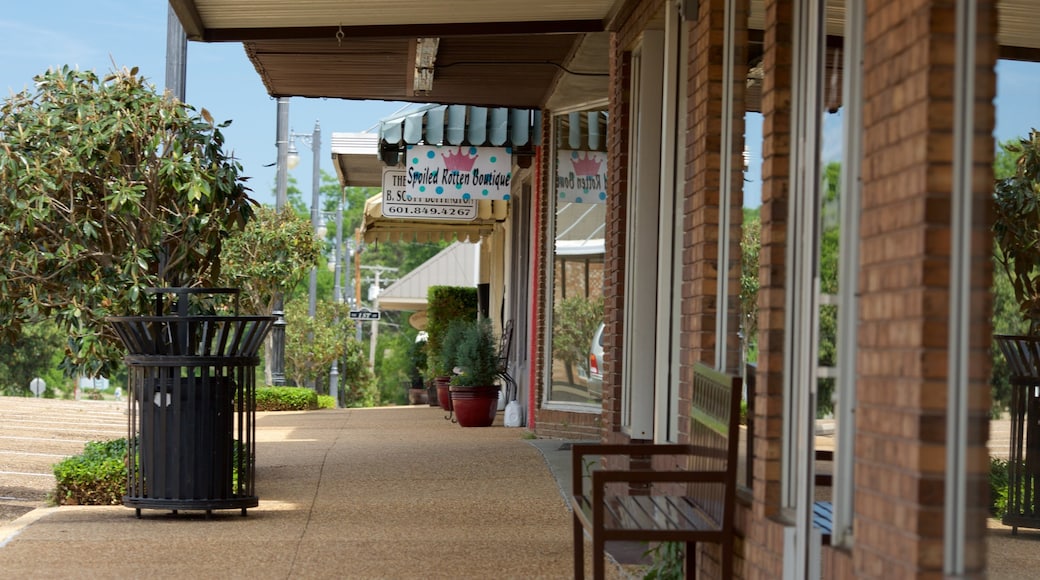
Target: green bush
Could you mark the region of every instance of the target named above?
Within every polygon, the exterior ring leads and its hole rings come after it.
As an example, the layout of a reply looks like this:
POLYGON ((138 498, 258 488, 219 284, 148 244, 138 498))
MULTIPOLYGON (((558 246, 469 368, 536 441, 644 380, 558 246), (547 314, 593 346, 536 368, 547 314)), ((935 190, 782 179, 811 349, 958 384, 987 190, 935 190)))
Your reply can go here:
POLYGON ((323 409, 336 409, 336 403, 335 398, 329 395, 317 395, 317 402, 318 408, 323 409))
POLYGON ((451 321, 458 318, 469 319, 476 318, 479 304, 478 290, 474 287, 440 286, 430 286, 428 290, 427 326, 428 340, 427 352, 428 356, 428 372, 432 374, 428 378, 436 378, 438 372, 443 372, 447 365, 436 360, 441 356, 442 346, 451 321))
POLYGON ((313 410, 318 408, 318 395, 311 389, 300 387, 258 387, 256 391, 256 411, 265 411, 313 410))
POLYGON ((680 542, 662 542, 647 548, 643 555, 650 558, 652 562, 650 566, 645 572, 642 580, 681 580, 684 575, 684 545, 680 542))
POLYGON ((1008 471, 1009 465, 1009 461, 1005 459, 994 457, 990 457, 990 512, 993 517, 1002 518, 1005 514, 1007 509, 1009 486, 1009 476, 1008 471))
POLYGON ((70 457, 56 464, 53 469, 57 483, 53 501, 59 505, 119 505, 126 492, 127 480, 127 438, 108 441, 92 441, 87 443, 82 454, 70 457))

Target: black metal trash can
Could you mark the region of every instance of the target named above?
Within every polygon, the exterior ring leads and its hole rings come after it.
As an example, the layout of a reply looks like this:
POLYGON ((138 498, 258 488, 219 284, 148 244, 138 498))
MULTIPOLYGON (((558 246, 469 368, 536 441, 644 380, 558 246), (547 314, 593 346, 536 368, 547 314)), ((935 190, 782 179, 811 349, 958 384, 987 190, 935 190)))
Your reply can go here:
POLYGON ((1008 487, 1007 510, 1002 519, 1002 524, 1012 527, 1012 534, 1016 534, 1019 527, 1040 528, 1040 336, 1023 336, 995 335, 995 339, 1009 365, 1011 390, 1010 413, 1011 435, 1008 463, 1008 487))
POLYGON ((259 363, 258 350, 276 317, 270 316, 190 315, 188 304, 193 295, 236 294, 236 289, 151 288, 146 291, 156 295, 156 316, 112 317, 108 319, 129 351, 125 359, 129 367, 128 482, 124 505, 136 508, 138 518, 142 508, 180 510, 241 509, 244 516, 247 509, 258 505, 254 482, 255 468, 255 370, 259 363), (173 314, 163 315, 164 296, 173 294, 176 298, 173 314))

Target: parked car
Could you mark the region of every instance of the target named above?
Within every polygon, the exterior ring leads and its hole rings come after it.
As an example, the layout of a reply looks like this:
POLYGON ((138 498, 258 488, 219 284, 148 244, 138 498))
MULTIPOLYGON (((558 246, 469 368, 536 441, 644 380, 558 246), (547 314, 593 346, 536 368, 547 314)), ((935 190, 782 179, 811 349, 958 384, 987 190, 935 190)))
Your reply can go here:
POLYGON ((589 355, 589 366, 588 389, 590 397, 601 398, 603 389, 603 364, 604 360, 603 337, 604 325, 602 322, 597 328, 593 335, 590 346, 589 355))

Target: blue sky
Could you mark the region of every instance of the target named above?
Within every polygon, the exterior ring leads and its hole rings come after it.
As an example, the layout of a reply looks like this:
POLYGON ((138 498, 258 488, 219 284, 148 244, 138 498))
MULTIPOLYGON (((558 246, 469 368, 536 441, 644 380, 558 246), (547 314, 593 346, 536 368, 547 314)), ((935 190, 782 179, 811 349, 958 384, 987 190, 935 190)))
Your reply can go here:
MULTIPOLYGON (((165 83, 167 2, 158 0, 57 0, 49 3, 7 2, 0 16, 0 93, 4 98, 31 85, 33 76, 63 65, 105 73, 114 68, 135 67, 161 91, 165 83)), ((268 94, 240 43, 214 44, 188 42, 186 101, 195 107, 208 109, 216 120, 233 120, 225 132, 228 146, 243 165, 254 198, 263 203, 274 203, 275 168, 276 154, 276 102, 268 94)), ((310 135, 317 120, 322 128, 321 170, 335 175, 329 145, 332 132, 361 132, 400 109, 403 103, 380 101, 353 101, 293 98, 290 107, 290 126, 294 132, 310 135)), ((309 200, 312 161, 310 146, 297 140, 301 163, 291 172, 309 200)))
MULTIPOLYGON (((1040 64, 1014 61, 999 61, 997 67, 996 129, 993 134, 999 143, 1028 135, 1030 129, 1040 129, 1040 64)), ((746 176, 745 207, 758 207, 761 203, 761 177, 760 168, 762 140, 761 114, 750 114, 747 121, 746 140, 751 160, 746 176)), ((824 141, 822 154, 825 162, 840 161, 841 151, 841 114, 842 113, 824 115, 824 141)))
MULTIPOLYGON (((155 0, 55 0, 49 3, 9 2, 0 16, 0 87, 4 97, 31 84, 33 77, 50 67, 66 65, 105 73, 114 67, 136 67, 161 90, 165 81, 167 2, 155 0)), ((233 120, 226 132, 228 146, 242 163, 256 200, 273 204, 276 108, 239 43, 209 44, 190 42, 188 46, 186 102, 209 110, 217 120, 233 120)), ((292 98, 289 121, 293 131, 310 135, 317 120, 322 128, 321 168, 334 175, 329 146, 331 132, 361 132, 402 107, 402 103, 381 101, 352 101, 292 98)), ((997 139, 1002 141, 1027 134, 1030 128, 1040 128, 1040 64, 1011 62, 998 64, 997 139)), ((309 189, 311 163, 309 146, 297 141, 302 161, 293 173, 303 189, 309 189)), ((744 204, 754 207, 760 203, 758 164, 752 163, 744 204)), ((761 154, 761 126, 749 119, 747 143, 753 160, 761 154)), ((832 145, 841 132, 831 121, 826 131, 825 156, 834 157, 832 145)))

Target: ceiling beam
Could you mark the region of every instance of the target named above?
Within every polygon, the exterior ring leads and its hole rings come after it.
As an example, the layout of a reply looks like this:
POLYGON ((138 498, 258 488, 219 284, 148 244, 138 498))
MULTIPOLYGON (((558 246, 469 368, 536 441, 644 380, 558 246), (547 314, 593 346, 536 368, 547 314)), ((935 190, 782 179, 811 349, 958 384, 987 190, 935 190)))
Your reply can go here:
MULTIPOLYGON (((418 24, 350 26, 284 27, 202 29, 200 20, 196 25, 200 31, 195 37, 188 31, 189 39, 209 42, 246 42, 268 40, 301 40, 349 38, 396 37, 433 37, 487 35, 584 33, 604 31, 604 23, 599 20, 568 20, 562 21, 473 22, 434 24, 418 24)), ((187 32, 189 28, 180 9, 189 10, 193 5, 190 0, 170 0, 187 32)))
POLYGON ((169 0, 169 4, 173 9, 179 20, 185 32, 186 36, 189 40, 201 40, 206 32, 201 17, 196 8, 194 0, 169 0))

